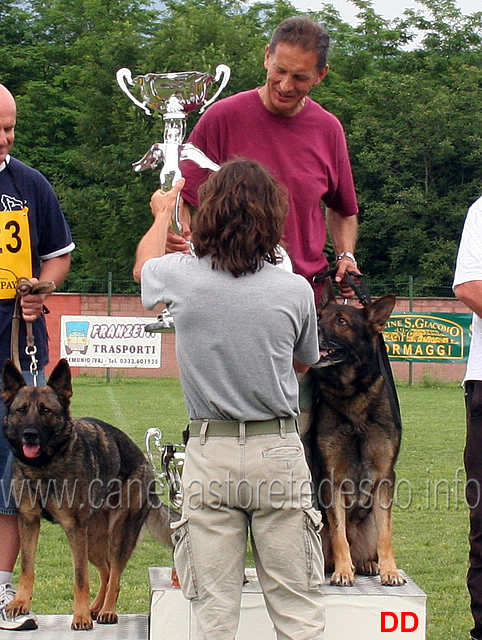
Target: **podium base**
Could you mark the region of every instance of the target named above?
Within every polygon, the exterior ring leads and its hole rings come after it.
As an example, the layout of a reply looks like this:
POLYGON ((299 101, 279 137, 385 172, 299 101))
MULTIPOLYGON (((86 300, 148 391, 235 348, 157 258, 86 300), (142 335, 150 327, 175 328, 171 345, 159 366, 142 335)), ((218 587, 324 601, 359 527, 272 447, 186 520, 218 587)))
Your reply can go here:
MULTIPOLYGON (((326 625, 324 640, 386 640, 388 631, 390 640, 405 639, 409 631, 411 640, 426 640, 426 594, 402 571, 407 581, 405 585, 398 587, 385 587, 380 584, 379 577, 356 576, 356 584, 352 587, 335 587, 326 582, 322 589, 325 595, 326 625)), ((190 602, 184 598, 181 591, 170 587, 171 567, 150 567, 149 572, 151 591, 149 640, 197 640, 196 622, 191 613, 190 602)), ((240 620, 236 640, 276 640, 275 630, 267 613, 255 569, 247 568, 246 573, 249 582, 243 587, 240 620)))
POLYGON ((77 640, 81 639, 90 640, 148 640, 148 616, 141 614, 119 614, 119 622, 113 625, 99 624, 95 622, 93 629, 85 632, 71 629, 72 614, 46 614, 38 616, 38 629, 22 631, 8 630, 0 630, 0 640, 77 640))

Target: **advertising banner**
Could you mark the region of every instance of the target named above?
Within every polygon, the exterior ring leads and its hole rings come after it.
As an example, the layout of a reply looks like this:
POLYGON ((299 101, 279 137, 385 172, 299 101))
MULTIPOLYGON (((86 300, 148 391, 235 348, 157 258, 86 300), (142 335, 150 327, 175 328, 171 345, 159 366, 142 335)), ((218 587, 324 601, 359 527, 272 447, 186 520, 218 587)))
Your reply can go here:
POLYGON ((157 368, 161 366, 161 333, 152 334, 144 332, 144 326, 155 321, 153 318, 139 317, 84 316, 61 316, 61 336, 60 355, 68 361, 71 366, 88 367, 127 368, 157 368))
POLYGON ((424 362, 466 362, 470 343, 472 327, 472 314, 397 312, 391 315, 384 330, 383 335, 390 360, 395 361, 424 362))

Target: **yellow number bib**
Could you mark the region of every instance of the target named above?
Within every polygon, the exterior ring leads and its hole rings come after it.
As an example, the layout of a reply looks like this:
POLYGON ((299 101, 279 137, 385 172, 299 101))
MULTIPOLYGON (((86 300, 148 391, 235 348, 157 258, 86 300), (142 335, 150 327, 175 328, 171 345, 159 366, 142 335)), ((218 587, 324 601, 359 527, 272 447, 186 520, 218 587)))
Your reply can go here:
POLYGON ((9 211, 0 211, 0 299, 14 298, 16 293, 16 284, 20 276, 29 278, 33 276, 30 232, 28 212, 28 207, 19 210, 9 211))

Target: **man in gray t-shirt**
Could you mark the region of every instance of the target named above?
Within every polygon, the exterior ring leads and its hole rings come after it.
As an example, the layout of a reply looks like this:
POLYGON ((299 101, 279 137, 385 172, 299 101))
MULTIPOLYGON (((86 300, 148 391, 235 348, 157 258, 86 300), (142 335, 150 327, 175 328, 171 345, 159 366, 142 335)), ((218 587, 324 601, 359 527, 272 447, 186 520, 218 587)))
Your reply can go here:
POLYGON ((142 285, 142 302, 148 309, 165 302, 175 322, 178 363, 190 422, 183 477, 183 514, 174 531, 175 562, 183 592, 191 601, 200 639, 234 640, 238 623, 248 530, 250 530, 257 572, 278 638, 323 639, 324 611, 321 589, 324 577, 320 535, 321 514, 312 507, 310 475, 297 429, 298 385, 292 359, 308 364, 318 362, 319 354, 314 296, 309 284, 301 277, 276 267, 276 249, 282 235, 288 203, 275 180, 258 164, 250 160, 235 160, 221 167, 200 190, 200 203, 192 233, 194 255, 164 253, 176 195, 185 183, 181 179, 170 193, 156 192, 150 202, 155 221, 138 246, 133 276, 142 285))

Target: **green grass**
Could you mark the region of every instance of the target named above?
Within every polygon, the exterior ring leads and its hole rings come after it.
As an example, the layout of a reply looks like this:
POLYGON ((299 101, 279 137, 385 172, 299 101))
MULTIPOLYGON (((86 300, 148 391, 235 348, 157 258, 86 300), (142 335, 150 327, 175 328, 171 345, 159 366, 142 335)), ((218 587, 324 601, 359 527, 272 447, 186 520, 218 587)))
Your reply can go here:
MULTIPOLYGON (((468 550, 468 515, 463 495, 464 475, 462 471, 465 424, 463 392, 456 384, 433 385, 422 384, 414 387, 398 386, 403 420, 402 448, 397 465, 397 488, 394 511, 394 542, 398 565, 407 572, 428 595, 428 640, 443 640, 467 637, 471 624, 468 595, 465 584, 468 550)), ((144 449, 144 433, 150 427, 160 427, 166 440, 179 442, 187 419, 179 383, 170 379, 113 379, 108 385, 104 379, 80 377, 74 380, 73 415, 80 416, 94 415, 123 429, 144 449)), ((70 613, 72 604, 72 571, 69 551, 63 531, 57 526, 43 521, 36 567, 36 582, 33 609, 39 613, 70 613)), ((148 567, 172 565, 171 552, 161 548, 146 534, 140 543, 124 574, 119 603, 119 613, 148 613, 149 604, 148 567)), ((96 572, 92 569, 92 591, 97 585, 96 572)))

